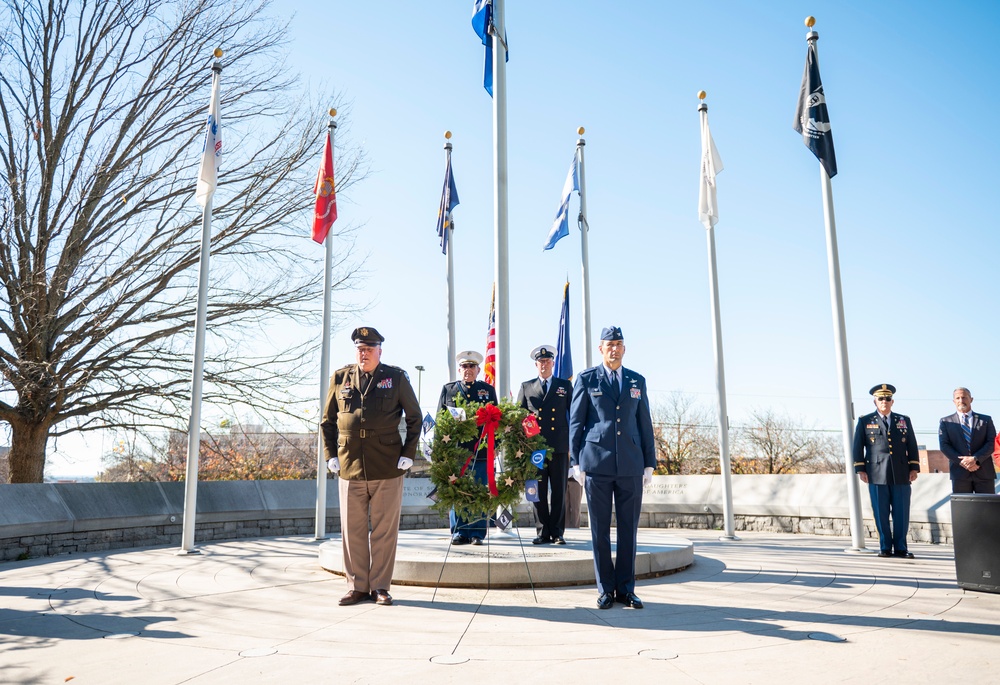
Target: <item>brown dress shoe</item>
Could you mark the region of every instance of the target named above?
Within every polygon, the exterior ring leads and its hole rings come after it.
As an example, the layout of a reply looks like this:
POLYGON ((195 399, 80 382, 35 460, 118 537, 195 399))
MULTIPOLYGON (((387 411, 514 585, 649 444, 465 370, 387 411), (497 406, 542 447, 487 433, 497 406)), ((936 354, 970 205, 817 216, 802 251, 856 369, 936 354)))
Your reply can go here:
POLYGON ((369 593, 355 590, 351 590, 342 597, 339 601, 339 606, 348 606, 356 604, 362 601, 368 600, 373 598, 369 593))
POLYGON ((371 599, 376 602, 377 605, 390 606, 394 603, 391 596, 385 589, 371 590, 371 599))

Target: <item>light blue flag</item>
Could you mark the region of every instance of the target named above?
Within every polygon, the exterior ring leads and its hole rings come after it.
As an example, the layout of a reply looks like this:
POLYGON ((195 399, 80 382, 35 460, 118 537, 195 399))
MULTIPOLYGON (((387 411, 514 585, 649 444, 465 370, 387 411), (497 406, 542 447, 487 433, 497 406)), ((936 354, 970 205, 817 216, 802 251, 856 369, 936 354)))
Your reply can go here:
POLYGON ((553 248, 558 240, 569 234, 568 222, 570 198, 573 191, 579 192, 578 160, 575 153, 563 188, 561 203, 543 250, 548 250, 553 248))

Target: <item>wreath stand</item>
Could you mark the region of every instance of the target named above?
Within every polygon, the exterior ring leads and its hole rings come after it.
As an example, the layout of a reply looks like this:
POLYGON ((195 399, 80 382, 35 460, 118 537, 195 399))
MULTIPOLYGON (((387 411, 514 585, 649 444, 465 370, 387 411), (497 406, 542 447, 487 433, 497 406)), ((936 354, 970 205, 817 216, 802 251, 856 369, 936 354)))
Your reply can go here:
MULTIPOLYGON (((535 478, 551 454, 541 434, 536 417, 523 408, 504 399, 499 405, 468 403, 458 396, 455 408, 444 408, 438 413, 430 454, 431 462, 430 477, 435 486, 434 507, 442 512, 452 509, 468 521, 480 522, 485 518, 488 524, 492 512, 501 507, 511 512, 511 524, 515 530, 533 597, 538 601, 523 542, 516 524, 516 506, 520 503, 526 482, 535 478), (485 444, 487 453, 487 483, 477 482, 470 467, 485 444), (502 456, 502 468, 495 472, 497 449, 502 456)), ((487 588, 491 588, 491 563, 490 536, 486 533, 487 588)), ((431 601, 435 599, 447 564, 451 546, 449 542, 431 601)))
MULTIPOLYGON (((511 525, 516 534, 524 563, 527 576, 534 600, 537 604, 538 600, 526 555, 524 548, 523 540, 520 535, 516 517, 512 517, 511 525)), ((487 522, 486 549, 487 571, 487 577, 486 588, 488 592, 491 589, 490 542, 492 536, 489 533, 489 516, 485 516, 487 522)), ((435 601, 436 596, 449 557, 452 544, 449 542, 446 552, 432 596, 431 603, 435 601)), ((477 522, 483 519, 476 519, 477 522)))

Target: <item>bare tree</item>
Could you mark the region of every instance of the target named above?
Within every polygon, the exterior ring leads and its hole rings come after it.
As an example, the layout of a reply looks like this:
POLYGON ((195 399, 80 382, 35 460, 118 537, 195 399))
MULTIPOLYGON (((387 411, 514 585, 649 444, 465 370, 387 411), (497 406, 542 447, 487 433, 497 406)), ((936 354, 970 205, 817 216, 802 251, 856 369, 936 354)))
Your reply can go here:
POLYGON ((825 472, 829 465, 837 463, 839 444, 836 435, 803 427, 792 419, 770 409, 764 410, 757 409, 752 412, 750 422, 738 431, 736 448, 732 463, 734 473, 749 474, 785 474, 825 472))
POLYGON ((674 475, 685 474, 720 473, 720 467, 718 460, 719 450, 715 421, 708 411, 696 405, 690 396, 674 391, 665 402, 653 405, 652 412, 657 459, 656 473, 674 475))
MULTIPOLYGON (((43 476, 47 439, 70 432, 114 427, 175 426, 188 410, 201 213, 193 198, 209 97, 211 48, 225 49, 221 109, 225 150, 214 210, 204 402, 242 403, 262 411, 285 411, 307 347, 260 350, 263 329, 277 320, 311 321, 322 285, 322 252, 308 241, 310 193, 325 131, 321 118, 335 95, 328 92, 313 106, 299 92, 282 59, 288 26, 268 15, 269 0, 235 3, 211 0, 4 0, 0 15, 0 210, 0 418, 11 429, 10 481, 39 483, 43 476)), ((366 175, 363 155, 357 149, 340 152, 337 168, 338 191, 366 175)), ((358 265, 342 259, 336 266, 335 288, 347 287, 358 265)))
MULTIPOLYGON (((267 426, 225 420, 217 427, 202 432, 199 453, 199 480, 265 480, 316 479, 316 433, 274 430, 267 426)), ((173 430, 166 436, 158 437, 127 431, 114 444, 109 454, 103 455, 104 469, 97 478, 101 482, 180 481, 185 478, 187 433, 173 430)))

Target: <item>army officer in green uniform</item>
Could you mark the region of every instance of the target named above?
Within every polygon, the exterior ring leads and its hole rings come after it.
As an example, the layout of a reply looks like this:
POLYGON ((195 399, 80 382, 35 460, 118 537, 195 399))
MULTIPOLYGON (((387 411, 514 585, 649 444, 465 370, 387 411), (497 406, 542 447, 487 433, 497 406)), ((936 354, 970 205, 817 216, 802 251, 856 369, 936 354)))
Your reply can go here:
POLYGON ((371 600, 381 605, 391 605, 390 587, 396 552, 403 488, 403 474, 413 465, 421 423, 421 413, 416 396, 404 370, 380 363, 383 336, 373 327, 358 327, 350 336, 356 347, 356 362, 336 371, 331 379, 321 425, 329 469, 340 474, 339 490, 344 569, 349 591, 340 600, 340 606, 371 600), (400 437, 399 424, 405 414, 406 440, 400 437))

